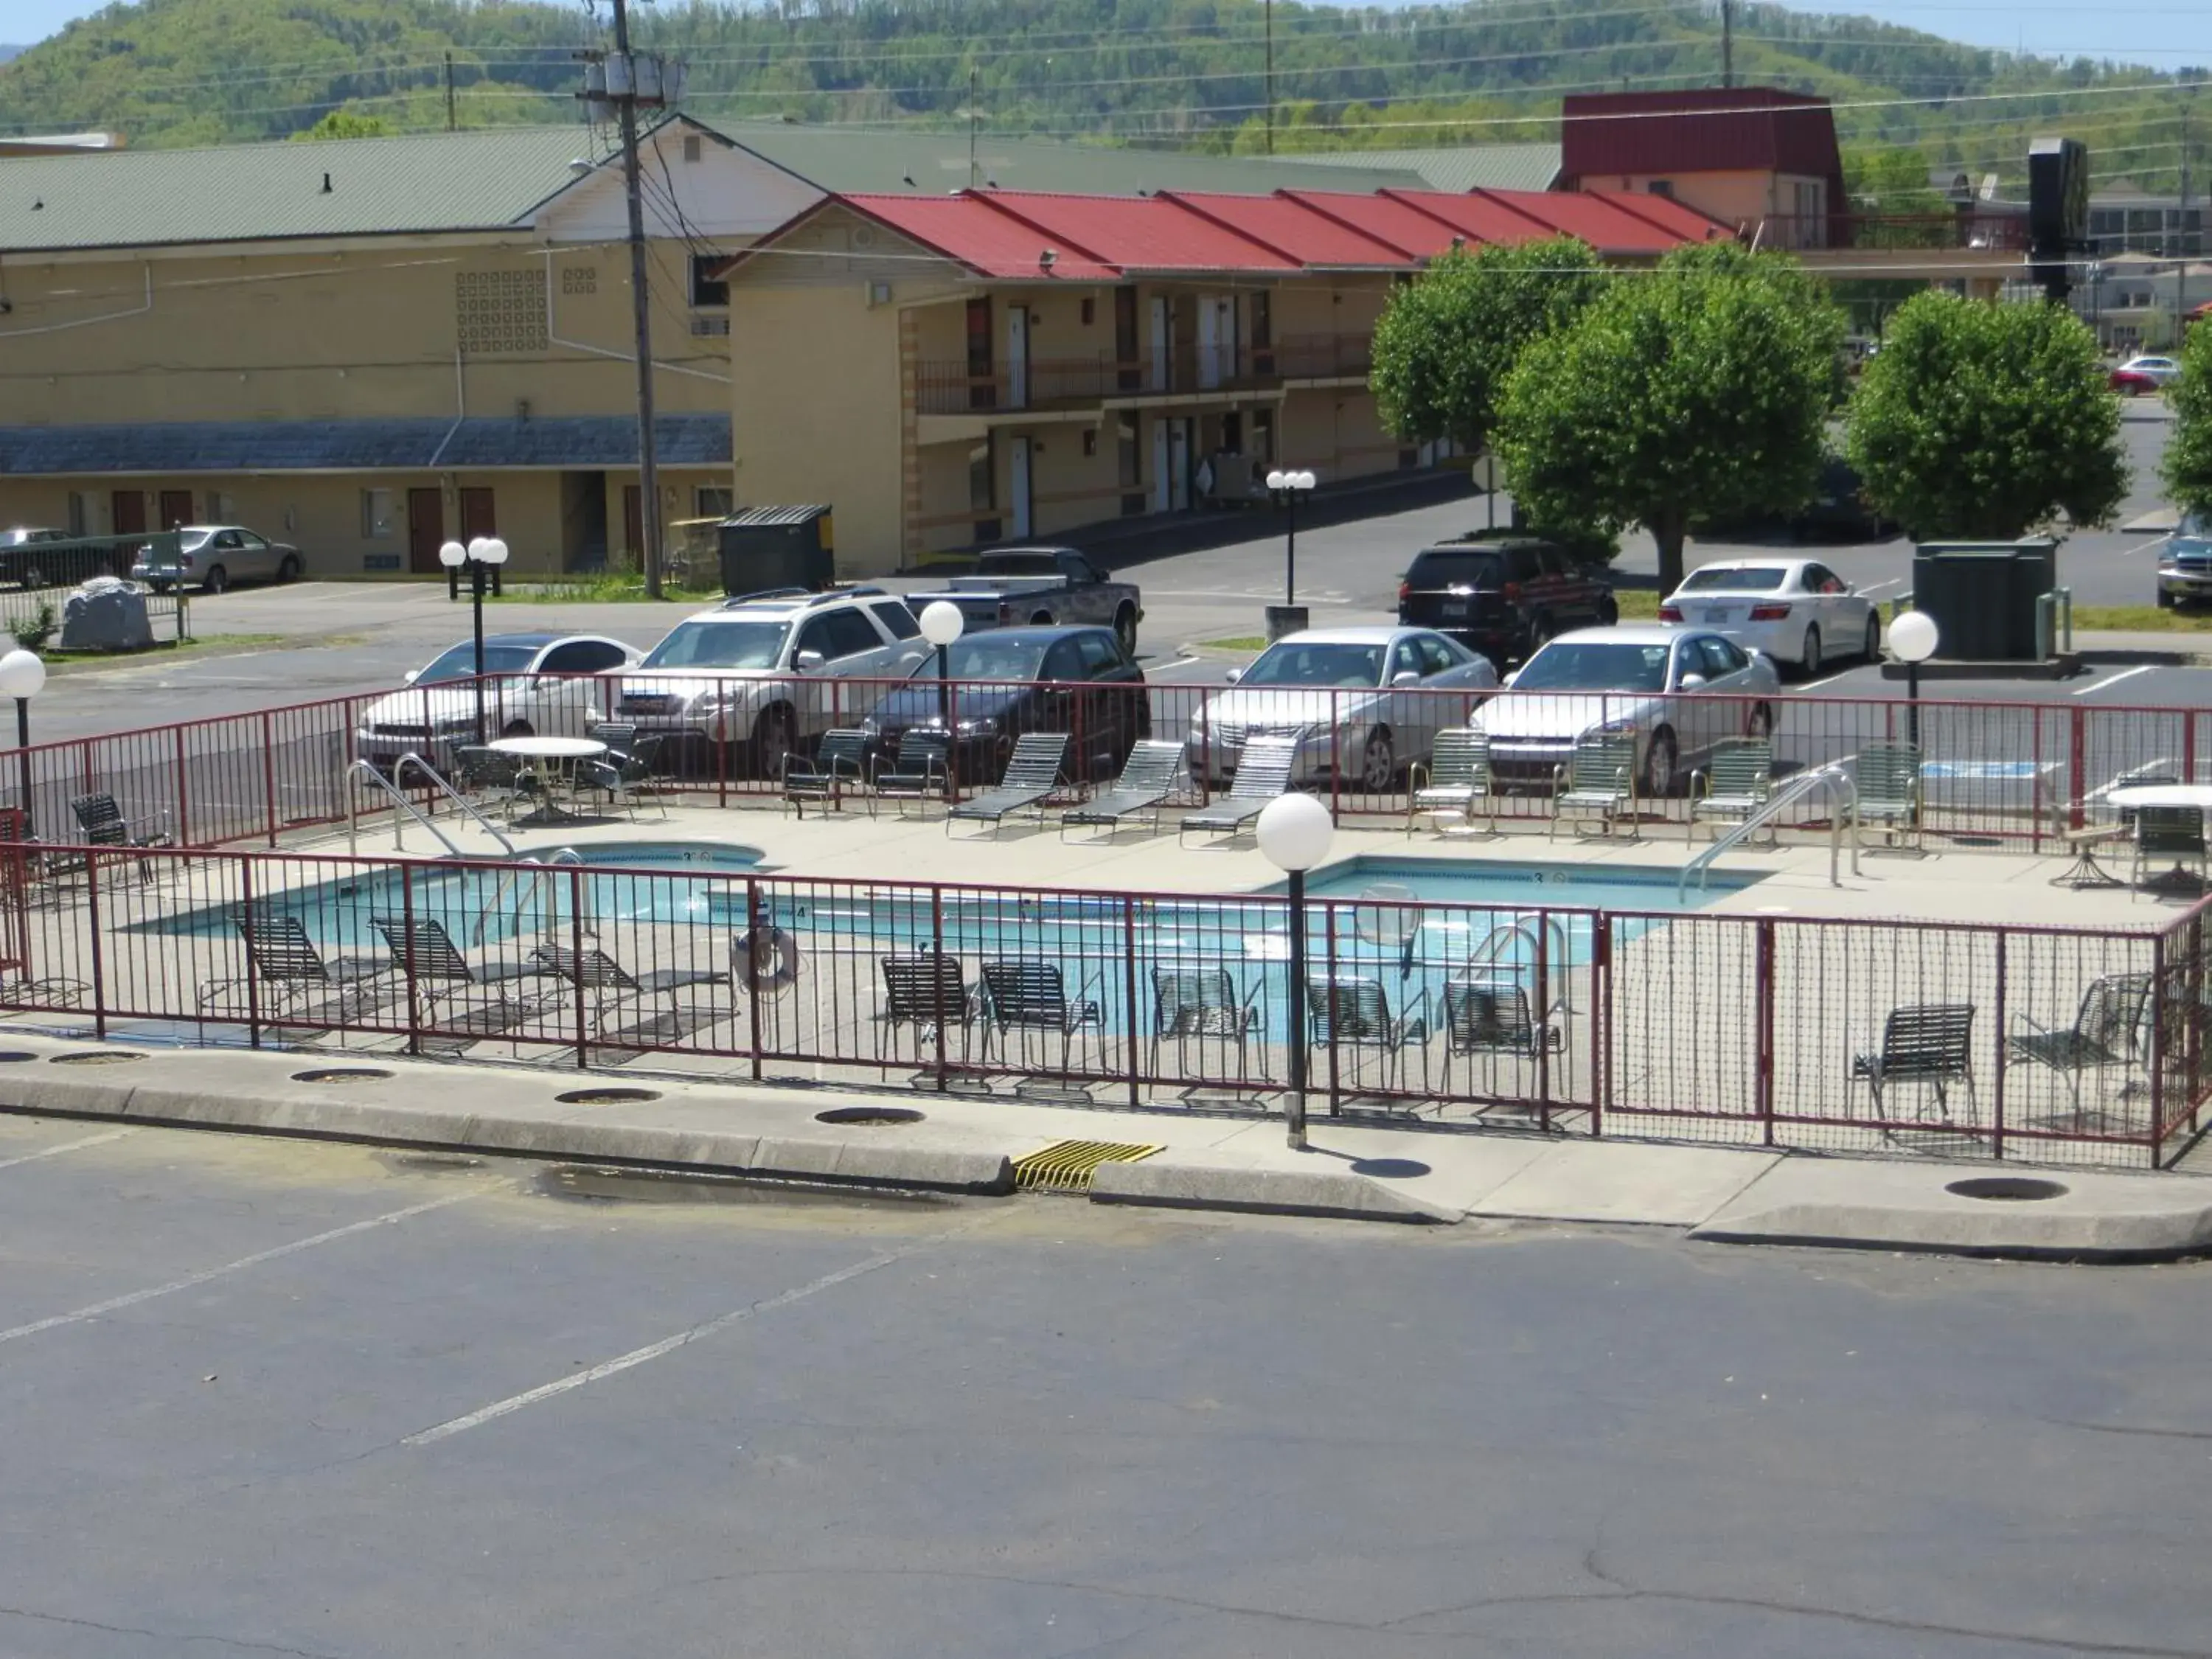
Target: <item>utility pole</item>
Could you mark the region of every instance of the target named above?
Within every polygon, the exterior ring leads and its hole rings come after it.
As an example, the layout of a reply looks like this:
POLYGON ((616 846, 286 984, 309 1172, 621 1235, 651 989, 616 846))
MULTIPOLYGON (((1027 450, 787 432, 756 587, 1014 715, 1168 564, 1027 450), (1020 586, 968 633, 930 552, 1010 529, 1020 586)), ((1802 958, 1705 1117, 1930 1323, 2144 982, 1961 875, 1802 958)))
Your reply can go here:
MULTIPOLYGON (((2196 88, 2192 86, 2184 89, 2179 121, 2180 159, 2179 212, 2177 221, 2177 245, 2179 256, 2176 269, 2176 327, 2175 347, 2178 350, 2185 337, 2188 313, 2188 267, 2191 252, 2188 223, 2191 194, 2190 120, 2196 88)), ((2197 250, 2202 250, 2204 242, 2200 230, 2196 238, 2197 250)))
POLYGON ((447 124, 448 131, 455 131, 457 126, 454 74, 452 52, 448 50, 443 53, 447 124))
POLYGON ((1274 82, 1273 60, 1272 18, 1272 0, 1264 0, 1265 27, 1265 152, 1272 156, 1274 152, 1274 82))
POLYGON ((1731 0, 1721 0, 1721 19, 1723 26, 1723 56, 1722 84, 1724 88, 1733 87, 1733 11, 1731 0))
POLYGON ((981 111, 978 100, 979 76, 977 70, 971 66, 969 79, 969 98, 968 101, 969 190, 980 189, 981 180, 977 153, 978 133, 981 111))

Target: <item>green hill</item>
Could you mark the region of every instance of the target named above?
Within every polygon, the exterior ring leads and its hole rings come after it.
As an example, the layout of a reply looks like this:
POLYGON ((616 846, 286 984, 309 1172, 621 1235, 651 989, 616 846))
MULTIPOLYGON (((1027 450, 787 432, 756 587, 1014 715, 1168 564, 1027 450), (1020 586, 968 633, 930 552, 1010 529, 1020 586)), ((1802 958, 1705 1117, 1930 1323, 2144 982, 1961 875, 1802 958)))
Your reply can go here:
MULTIPOLYGON (((688 61, 687 109, 718 126, 756 119, 961 125, 973 110, 987 131, 1223 149, 1260 149, 1265 94, 1261 0, 823 0, 774 12, 665 0, 638 8, 637 41, 688 61)), ((337 109, 379 118, 394 130, 444 125, 448 109, 463 125, 577 119, 575 49, 605 42, 581 9, 521 0, 145 0, 110 7, 0 66, 0 126, 14 132, 106 127, 139 144, 171 145, 290 137, 337 109)), ((1616 0, 1485 0, 1484 3, 1387 9, 1279 3, 1273 15, 1279 149, 1388 147, 1549 137, 1563 91, 1711 84, 1721 69, 1718 11, 1701 0, 1622 5, 1616 0)), ((2060 63, 1970 47, 1865 18, 1814 16, 1753 4, 1740 9, 1735 57, 1738 78, 1831 95, 1858 175, 1902 192, 1927 165, 2001 175, 2016 188, 2028 136, 2063 130, 2090 143, 2100 173, 2171 187, 2180 162, 2178 76, 2116 63, 2060 63)))

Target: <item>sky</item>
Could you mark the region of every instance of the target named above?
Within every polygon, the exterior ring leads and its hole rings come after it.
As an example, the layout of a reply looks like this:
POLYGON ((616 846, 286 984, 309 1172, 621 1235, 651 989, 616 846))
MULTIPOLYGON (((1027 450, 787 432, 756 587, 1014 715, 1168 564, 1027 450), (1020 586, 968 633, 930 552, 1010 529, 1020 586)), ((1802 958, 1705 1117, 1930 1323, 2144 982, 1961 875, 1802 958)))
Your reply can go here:
MULTIPOLYGON (((2212 64, 2212 4, 2204 0, 2106 0, 2093 5, 2058 0, 1843 0, 1829 4, 1794 5, 1790 9, 1863 15, 1972 44, 2061 56, 2111 57, 2169 70, 2186 64, 2212 64)), ((68 21, 100 9, 106 0, 0 0, 0 41, 27 45, 55 32, 68 21)))

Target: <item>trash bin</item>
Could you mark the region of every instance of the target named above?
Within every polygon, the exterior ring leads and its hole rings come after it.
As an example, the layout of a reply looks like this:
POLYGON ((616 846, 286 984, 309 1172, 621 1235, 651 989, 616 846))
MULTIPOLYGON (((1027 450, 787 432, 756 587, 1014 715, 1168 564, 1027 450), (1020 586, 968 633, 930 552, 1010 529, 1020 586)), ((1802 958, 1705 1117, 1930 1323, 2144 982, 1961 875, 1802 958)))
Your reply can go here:
POLYGON ((1969 661, 2030 661, 2037 659, 2037 603, 2056 586, 2056 546, 2050 538, 2032 538, 2013 543, 1927 543, 1917 546, 1913 568, 1913 607, 1930 617, 1938 625, 1938 659, 1969 661))
POLYGON ((726 594, 738 595, 788 587, 819 592, 829 587, 834 577, 834 545, 831 508, 824 504, 744 508, 720 522, 717 532, 721 582, 726 594))

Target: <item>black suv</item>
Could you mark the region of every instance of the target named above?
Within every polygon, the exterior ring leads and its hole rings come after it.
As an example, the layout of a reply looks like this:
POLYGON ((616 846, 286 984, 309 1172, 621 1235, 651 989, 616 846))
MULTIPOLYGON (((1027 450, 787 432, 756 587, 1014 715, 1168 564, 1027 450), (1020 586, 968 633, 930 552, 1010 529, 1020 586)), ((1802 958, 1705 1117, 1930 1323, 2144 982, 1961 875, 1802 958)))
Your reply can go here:
POLYGON ((1398 590, 1398 617, 1404 623, 1434 629, 1490 657, 1501 670, 1510 661, 1522 659, 1557 634, 1585 626, 1613 624, 1619 610, 1609 584, 1598 568, 1581 563, 1555 544, 1523 536, 1499 537, 1481 534, 1431 546, 1416 556, 1398 590))

